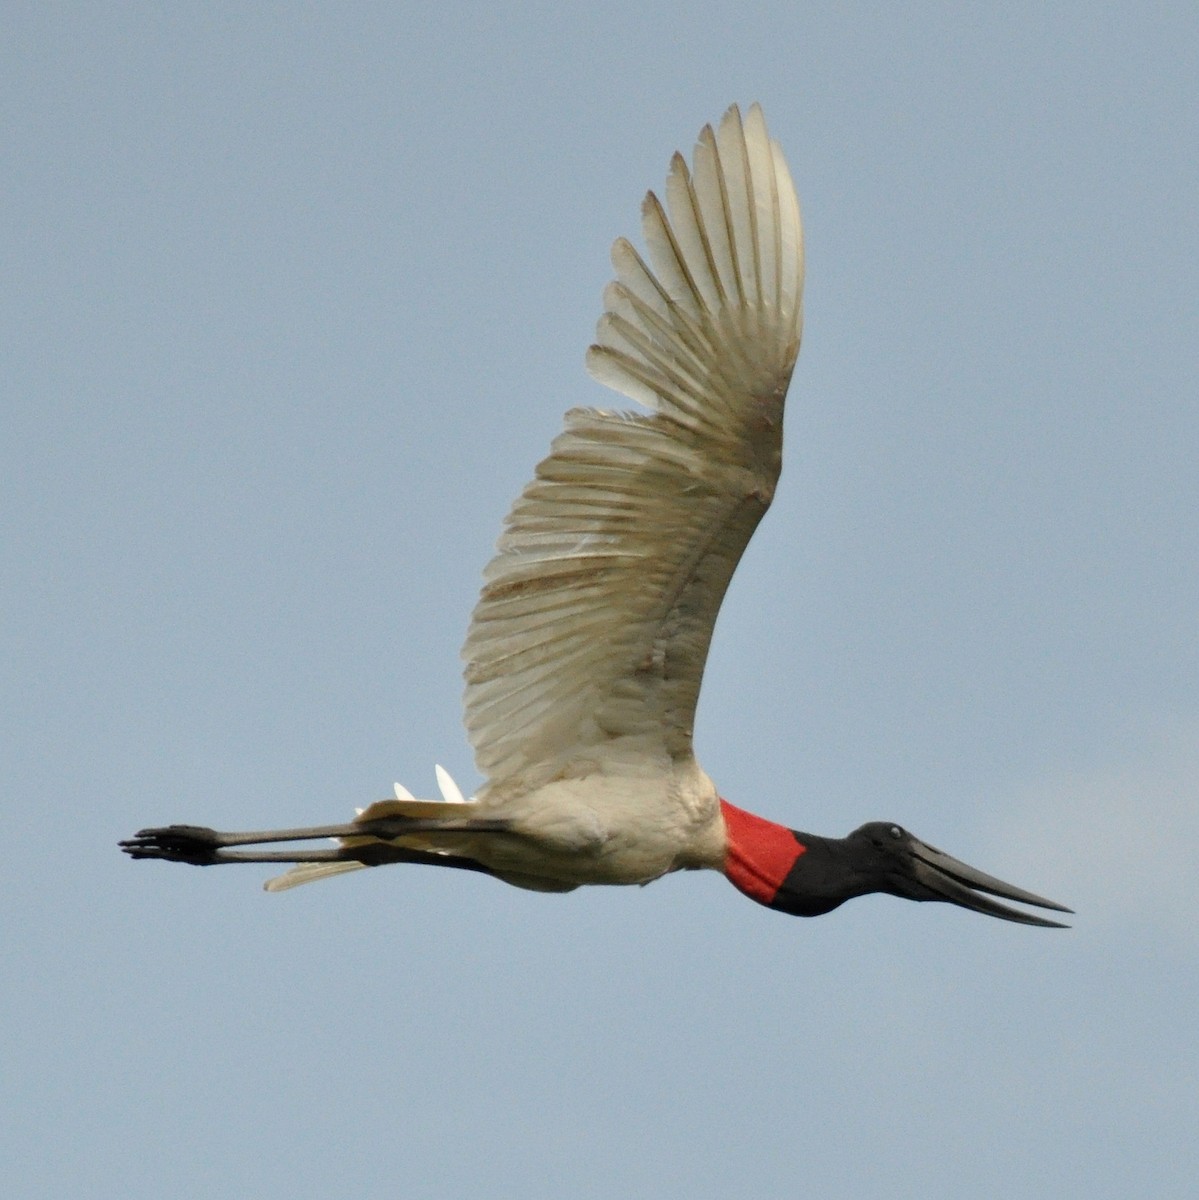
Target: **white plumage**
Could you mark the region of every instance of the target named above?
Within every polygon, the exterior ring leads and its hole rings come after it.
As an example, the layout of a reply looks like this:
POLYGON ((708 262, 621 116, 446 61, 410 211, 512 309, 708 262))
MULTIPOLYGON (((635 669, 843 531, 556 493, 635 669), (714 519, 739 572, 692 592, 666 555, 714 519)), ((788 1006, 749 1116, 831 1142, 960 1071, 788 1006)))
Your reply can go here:
POLYGON ((699 136, 690 170, 681 154, 673 156, 662 202, 651 192, 641 208, 648 262, 623 238, 611 251, 615 272, 586 364, 597 379, 651 410, 643 413, 575 409, 508 515, 465 641, 465 723, 485 785, 470 802, 439 767, 442 801, 416 800, 398 786, 396 799, 372 804, 351 825, 233 835, 183 826, 144 831, 125 845, 132 855, 192 861, 293 861, 297 867, 266 885, 271 891, 385 861, 428 861, 483 870, 522 886, 563 891, 585 882, 641 883, 681 867, 723 867, 727 838, 716 789, 695 762, 691 745, 695 709, 714 622, 733 571, 773 495, 781 464, 783 405, 801 336, 803 259, 799 205, 785 161, 755 104, 743 120, 736 106, 699 136), (336 850, 240 852, 231 846, 335 835, 336 850))
POLYGON ((676 153, 666 187, 670 219, 652 192, 642 207, 652 270, 623 238, 612 249, 617 278, 605 291, 605 310, 586 361, 595 378, 654 409, 651 415, 575 410, 508 518, 466 640, 466 724, 479 767, 494 789, 529 788, 556 777, 590 773, 597 750, 607 757, 614 739, 636 739, 648 758, 689 756, 694 710, 712 627, 730 575, 774 491, 780 468, 783 400, 799 347, 802 316, 802 241, 796 195, 782 155, 769 140, 760 108, 754 105, 743 125, 734 107, 715 133, 705 128, 696 147, 694 173, 676 153))
MULTIPOLYGON (((736 106, 699 136, 691 171, 679 153, 672 158, 663 204, 650 192, 641 209, 649 263, 623 238, 612 247, 616 279, 608 285, 588 368, 597 379, 653 410, 648 414, 575 409, 508 515, 464 644, 466 728, 485 783, 470 811, 512 821, 514 836, 433 831, 399 840, 403 845, 469 857, 523 885, 570 887, 582 882, 643 882, 680 866, 721 866, 724 842, 716 789, 694 761, 691 729, 716 614, 738 560, 772 498, 781 465, 783 404, 801 338, 803 257, 798 201, 783 155, 769 137, 760 106, 753 105, 743 122, 736 106)), ((268 885, 272 890, 360 864, 303 864, 268 885)), ((402 799, 374 805, 359 818, 365 821, 413 811, 402 799)))
MULTIPOLYGON (((622 238, 612 248, 615 271, 586 365, 597 379, 652 409, 647 415, 576 408, 508 515, 464 644, 466 726, 485 784, 469 811, 512 822, 513 834, 434 831, 397 839, 397 844, 467 857, 524 886, 571 887, 584 882, 642 882, 682 866, 721 866, 725 847, 716 790, 692 757, 694 714, 713 625, 731 575, 774 492, 781 464, 783 404, 801 338, 803 258, 799 203, 784 159, 755 104, 743 122, 736 106, 700 134, 691 171, 679 153, 672 158, 663 204, 650 192, 641 208, 649 264, 622 238)), ((359 864, 303 864, 267 885, 274 890, 359 864)), ((366 809, 361 822, 414 812, 401 797, 366 809)), ((446 803, 462 794, 438 768, 446 803)))

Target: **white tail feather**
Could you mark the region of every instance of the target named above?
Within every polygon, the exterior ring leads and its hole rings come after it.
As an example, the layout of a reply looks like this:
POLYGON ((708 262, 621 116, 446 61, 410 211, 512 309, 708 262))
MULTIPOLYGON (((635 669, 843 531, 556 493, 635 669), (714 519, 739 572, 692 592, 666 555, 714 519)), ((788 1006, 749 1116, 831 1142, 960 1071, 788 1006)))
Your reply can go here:
POLYGON ((271 892, 283 891, 300 885, 363 868, 367 865, 353 861, 329 863, 302 863, 296 865, 283 874, 267 880, 264 884, 264 890, 271 892))

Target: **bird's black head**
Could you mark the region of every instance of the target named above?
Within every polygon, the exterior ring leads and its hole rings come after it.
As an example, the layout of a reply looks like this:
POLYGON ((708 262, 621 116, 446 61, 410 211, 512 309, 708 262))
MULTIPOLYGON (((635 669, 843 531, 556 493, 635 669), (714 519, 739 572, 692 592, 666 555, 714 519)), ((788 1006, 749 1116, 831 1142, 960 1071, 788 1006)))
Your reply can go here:
POLYGON ((1063 928, 1063 924, 1000 904, 993 896, 1060 912, 1071 912, 1068 908, 1001 881, 971 867, 916 838, 897 823, 870 822, 841 840, 796 833, 796 839, 806 850, 796 860, 769 906, 798 915, 819 915, 855 896, 880 892, 918 901, 944 901, 1006 920, 1039 926, 1063 928))

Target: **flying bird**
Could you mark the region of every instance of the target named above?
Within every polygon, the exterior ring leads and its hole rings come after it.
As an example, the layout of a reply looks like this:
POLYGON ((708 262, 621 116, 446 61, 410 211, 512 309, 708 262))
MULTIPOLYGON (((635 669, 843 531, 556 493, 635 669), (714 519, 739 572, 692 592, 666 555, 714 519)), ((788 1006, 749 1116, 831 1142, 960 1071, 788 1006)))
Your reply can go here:
POLYGON ((484 785, 469 801, 440 767, 441 800, 416 799, 402 787, 341 825, 237 833, 180 825, 145 829, 120 845, 131 856, 206 865, 240 862, 293 862, 293 868, 264 885, 273 891, 373 865, 412 863, 476 871, 536 892, 566 892, 585 884, 645 884, 678 870, 720 870, 745 896, 776 910, 806 917, 826 913, 853 897, 877 891, 919 901, 944 901, 1006 920, 1056 928, 1061 923, 1001 903, 996 898, 1064 913, 1072 910, 971 868, 889 822, 869 822, 842 839, 796 831, 728 803, 696 761, 691 737, 701 680, 719 607, 737 563, 774 494, 781 468, 784 401, 802 338, 803 245, 798 201, 786 162, 756 103, 743 119, 736 105, 699 135, 691 166, 676 152, 662 194, 648 193, 641 209, 648 261, 624 238, 612 247, 615 273, 586 363, 593 377, 649 409, 648 413, 575 409, 508 515, 465 640, 465 723, 484 785), (332 847, 262 847, 329 839, 332 847))

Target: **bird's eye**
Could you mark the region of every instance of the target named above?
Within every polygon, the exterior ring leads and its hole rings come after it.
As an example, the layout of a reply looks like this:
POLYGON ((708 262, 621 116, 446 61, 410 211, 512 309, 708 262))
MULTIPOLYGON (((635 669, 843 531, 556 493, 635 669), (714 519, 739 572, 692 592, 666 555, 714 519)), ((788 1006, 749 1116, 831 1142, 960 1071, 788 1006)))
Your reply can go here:
POLYGON ((904 832, 902 828, 897 825, 892 825, 889 830, 889 833, 892 839, 898 840, 902 839, 904 832))

